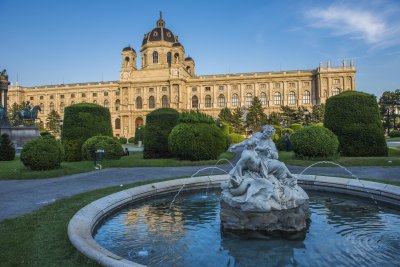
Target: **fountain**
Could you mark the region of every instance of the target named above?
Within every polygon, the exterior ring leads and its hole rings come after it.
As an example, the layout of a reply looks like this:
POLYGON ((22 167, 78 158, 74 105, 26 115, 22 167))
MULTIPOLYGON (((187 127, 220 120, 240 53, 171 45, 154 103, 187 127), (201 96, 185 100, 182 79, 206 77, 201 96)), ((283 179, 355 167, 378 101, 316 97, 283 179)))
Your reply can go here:
POLYGON ((74 215, 68 226, 68 236, 72 244, 85 255, 107 266, 266 266, 333 266, 399 266, 400 234, 400 187, 384 184, 344 178, 310 175, 293 175, 279 159, 271 137, 274 129, 268 125, 263 131, 237 146, 245 147, 240 159, 228 174, 219 175, 195 176, 199 172, 206 170, 219 170, 216 166, 203 168, 189 178, 166 181, 127 189, 103 198, 89 204, 74 215), (391 204, 389 206, 371 204, 371 197, 375 202, 391 204))

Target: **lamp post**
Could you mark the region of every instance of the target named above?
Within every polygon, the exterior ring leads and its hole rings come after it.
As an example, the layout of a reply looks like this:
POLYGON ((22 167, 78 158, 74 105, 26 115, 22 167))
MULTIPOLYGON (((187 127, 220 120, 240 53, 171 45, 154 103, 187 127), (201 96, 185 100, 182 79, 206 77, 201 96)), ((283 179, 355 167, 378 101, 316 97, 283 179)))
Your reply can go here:
POLYGON ((141 126, 138 126, 137 128, 138 134, 137 132, 138 136, 138 147, 141 147, 142 146, 141 133, 141 126))
POLYGON ((307 109, 305 112, 304 110, 304 114, 305 126, 308 126, 309 121, 310 117, 310 113, 307 109))

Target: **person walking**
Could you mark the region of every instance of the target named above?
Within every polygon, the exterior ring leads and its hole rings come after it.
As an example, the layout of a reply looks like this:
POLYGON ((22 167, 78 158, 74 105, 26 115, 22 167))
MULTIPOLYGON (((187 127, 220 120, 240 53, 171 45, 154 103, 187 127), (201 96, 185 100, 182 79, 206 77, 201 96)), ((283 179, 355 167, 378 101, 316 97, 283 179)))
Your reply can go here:
POLYGON ((285 135, 285 140, 286 150, 288 153, 291 149, 290 134, 288 130, 286 130, 285 135))

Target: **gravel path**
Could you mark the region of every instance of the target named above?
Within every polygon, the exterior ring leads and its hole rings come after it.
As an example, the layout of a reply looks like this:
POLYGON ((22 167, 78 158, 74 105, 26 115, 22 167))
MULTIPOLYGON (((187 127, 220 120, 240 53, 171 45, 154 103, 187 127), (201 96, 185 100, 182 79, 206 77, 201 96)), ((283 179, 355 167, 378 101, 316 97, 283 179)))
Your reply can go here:
MULTIPOLYGON (((65 177, 34 180, 6 180, 0 181, 0 221, 9 218, 13 218, 35 210, 59 199, 68 197, 85 192, 91 191, 96 189, 142 181, 182 176, 190 176, 199 170, 210 166, 188 166, 186 167, 145 167, 123 168, 113 168, 66 176, 65 177)), ((349 170, 355 175, 361 178, 373 178, 397 181, 400 181, 400 167, 385 168, 381 167, 350 167, 349 170)), ((303 174, 317 174, 339 176, 349 176, 346 171, 338 167, 312 167, 303 174)), ((290 171, 294 173, 299 173, 304 170, 304 167, 293 166, 289 166, 290 171)), ((229 164, 218 166, 226 171, 231 169, 229 164)), ((206 175, 213 171, 209 169, 201 172, 206 175)), ((214 174, 220 174, 224 172, 215 169, 214 174)), ((238 152, 233 161, 237 161, 240 154, 238 152)))

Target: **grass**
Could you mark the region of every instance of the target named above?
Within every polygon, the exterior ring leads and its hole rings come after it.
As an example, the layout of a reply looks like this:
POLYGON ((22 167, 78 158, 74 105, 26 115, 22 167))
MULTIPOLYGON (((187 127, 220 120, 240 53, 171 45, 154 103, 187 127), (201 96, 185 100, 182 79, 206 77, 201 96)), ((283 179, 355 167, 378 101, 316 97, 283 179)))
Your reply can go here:
MULTIPOLYGON (((0 258, 1 266, 39 266, 43 267, 50 266, 101 266, 94 261, 88 259, 74 248, 70 243, 67 236, 67 226, 69 221, 76 212, 83 207, 93 201, 102 197, 121 190, 121 187, 117 186, 85 193, 69 198, 59 200, 52 204, 30 213, 14 219, 10 219, 0 222, 0 258)), ((168 179, 161 179, 152 181, 140 182, 125 186, 124 189, 136 186, 167 180, 168 179)), ((378 182, 399 185, 400 187, 400 182, 386 181, 377 181, 378 182)), ((365 179, 375 181, 372 179, 365 179)))
POLYGON ((387 142, 400 141, 400 137, 395 137, 391 138, 387 138, 386 140, 387 142))
MULTIPOLYGON (((385 167, 400 166, 400 147, 389 147, 389 157, 345 157, 333 158, 329 160, 340 164, 344 166, 381 166, 385 167)), ((316 162, 321 161, 321 159, 313 159, 305 160, 296 158, 294 152, 279 151, 279 159, 285 163, 289 165, 298 166, 308 166, 316 162)), ((335 165, 328 164, 322 164, 318 166, 333 167, 335 165)))
MULTIPOLYGON (((32 171, 24 166, 18 157, 13 161, 0 161, 0 179, 4 180, 15 179, 28 179, 51 178, 86 172, 94 170, 94 166, 93 161, 67 162, 63 162, 60 168, 54 170, 42 171, 32 171)), ((223 158, 230 160, 234 157, 235 154, 231 152, 225 152, 221 154, 217 160, 197 161, 180 161, 176 159, 143 159, 143 152, 138 151, 136 152, 130 152, 130 156, 123 157, 119 160, 107 160, 101 161, 103 168, 122 167, 169 167, 188 166, 209 165, 216 164, 218 160, 223 158)), ((226 163, 222 161, 221 164, 226 163)))

